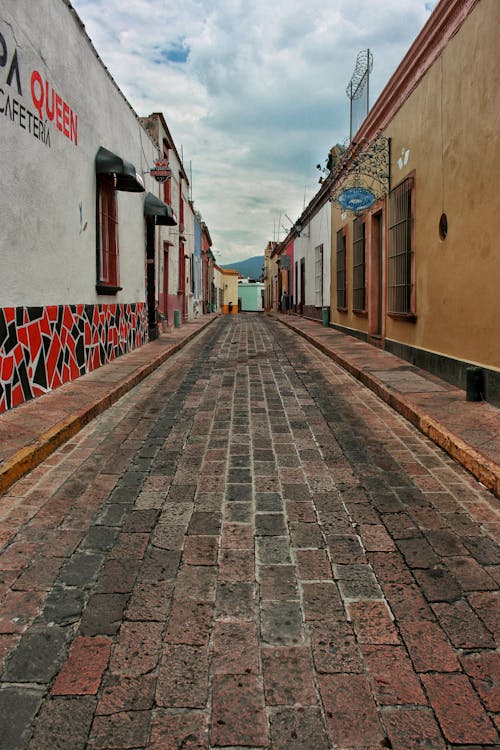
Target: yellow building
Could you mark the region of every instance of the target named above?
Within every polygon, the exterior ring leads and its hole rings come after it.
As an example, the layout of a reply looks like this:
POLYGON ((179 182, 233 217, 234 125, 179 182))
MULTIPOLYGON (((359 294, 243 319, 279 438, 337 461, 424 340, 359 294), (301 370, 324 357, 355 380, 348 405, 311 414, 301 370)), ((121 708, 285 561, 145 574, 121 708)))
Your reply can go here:
POLYGON ((500 27, 500 0, 441 0, 360 128, 332 178, 332 263, 331 325, 375 344, 464 388, 467 368, 478 365, 485 373, 487 399, 500 404, 500 168, 500 143, 498 123, 500 112, 500 47, 497 40, 500 27), (382 188, 374 193, 375 201, 364 213, 350 211, 338 203, 347 185, 366 185, 363 164, 379 168, 382 188))
POLYGON ((238 271, 234 269, 226 269, 219 267, 218 268, 220 274, 221 294, 221 301, 220 308, 222 313, 227 314, 238 314, 238 271))

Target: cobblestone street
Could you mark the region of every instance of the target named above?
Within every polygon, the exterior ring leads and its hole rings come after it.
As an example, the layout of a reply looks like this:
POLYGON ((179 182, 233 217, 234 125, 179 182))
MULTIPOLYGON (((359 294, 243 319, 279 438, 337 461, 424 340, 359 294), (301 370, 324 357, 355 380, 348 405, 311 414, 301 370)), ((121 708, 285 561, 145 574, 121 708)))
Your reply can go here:
POLYGON ((246 314, 220 318, 0 497, 0 750, 197 750, 215 748, 291 750, 434 750, 498 748, 500 721, 499 587, 500 569, 498 500, 445 453, 375 395, 295 333, 267 316, 246 314))

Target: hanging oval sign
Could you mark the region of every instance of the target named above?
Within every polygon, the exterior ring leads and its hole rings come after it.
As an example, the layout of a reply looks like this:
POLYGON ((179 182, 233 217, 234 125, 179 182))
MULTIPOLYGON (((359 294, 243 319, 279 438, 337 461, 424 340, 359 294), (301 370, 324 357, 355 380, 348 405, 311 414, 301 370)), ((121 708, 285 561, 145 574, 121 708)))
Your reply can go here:
POLYGON ((164 182, 171 177, 171 171, 169 167, 168 162, 164 160, 155 161, 154 166, 150 170, 150 174, 154 177, 157 182, 164 182))
POLYGON ((344 190, 339 194, 338 199, 339 204, 345 209, 350 211, 359 212, 363 211, 370 207, 376 201, 375 196, 371 191, 366 188, 360 187, 352 187, 344 190))

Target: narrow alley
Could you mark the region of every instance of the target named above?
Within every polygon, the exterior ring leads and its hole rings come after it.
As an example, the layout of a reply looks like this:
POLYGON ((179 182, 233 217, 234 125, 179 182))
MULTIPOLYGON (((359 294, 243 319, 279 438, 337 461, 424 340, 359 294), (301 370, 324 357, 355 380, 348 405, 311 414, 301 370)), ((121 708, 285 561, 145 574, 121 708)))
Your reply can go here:
POLYGON ((0 497, 0 750, 193 750, 227 748, 287 750, 466 749, 499 746, 499 548, 490 532, 499 501, 472 476, 373 393, 302 338, 267 315, 222 316, 0 497))

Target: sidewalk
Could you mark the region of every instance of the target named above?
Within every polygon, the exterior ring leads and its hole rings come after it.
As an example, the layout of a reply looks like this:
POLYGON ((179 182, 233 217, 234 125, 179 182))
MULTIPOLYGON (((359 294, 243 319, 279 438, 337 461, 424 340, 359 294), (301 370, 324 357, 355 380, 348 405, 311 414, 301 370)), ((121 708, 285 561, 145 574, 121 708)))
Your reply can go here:
POLYGON ((72 382, 67 383, 52 392, 24 404, 0 416, 0 494, 21 477, 33 469, 95 417, 109 407, 215 320, 217 316, 213 314, 202 316, 168 332, 161 334, 159 338, 72 382))
MULTIPOLYGON (((292 329, 322 351, 373 391, 465 467, 490 490, 500 498, 500 410, 487 403, 466 402, 465 392, 394 356, 318 322, 293 316, 279 316, 275 319, 292 329)), ((156 340, 73 382, 0 416, 0 493, 36 466, 98 414, 106 409, 216 319, 216 315, 206 315, 162 335, 156 340)))
POLYGON ((325 327, 319 322, 295 316, 275 315, 276 319, 302 336, 373 391, 468 470, 499 498, 500 496, 500 409, 485 402, 467 402, 464 391, 400 358, 330 327, 325 327))

